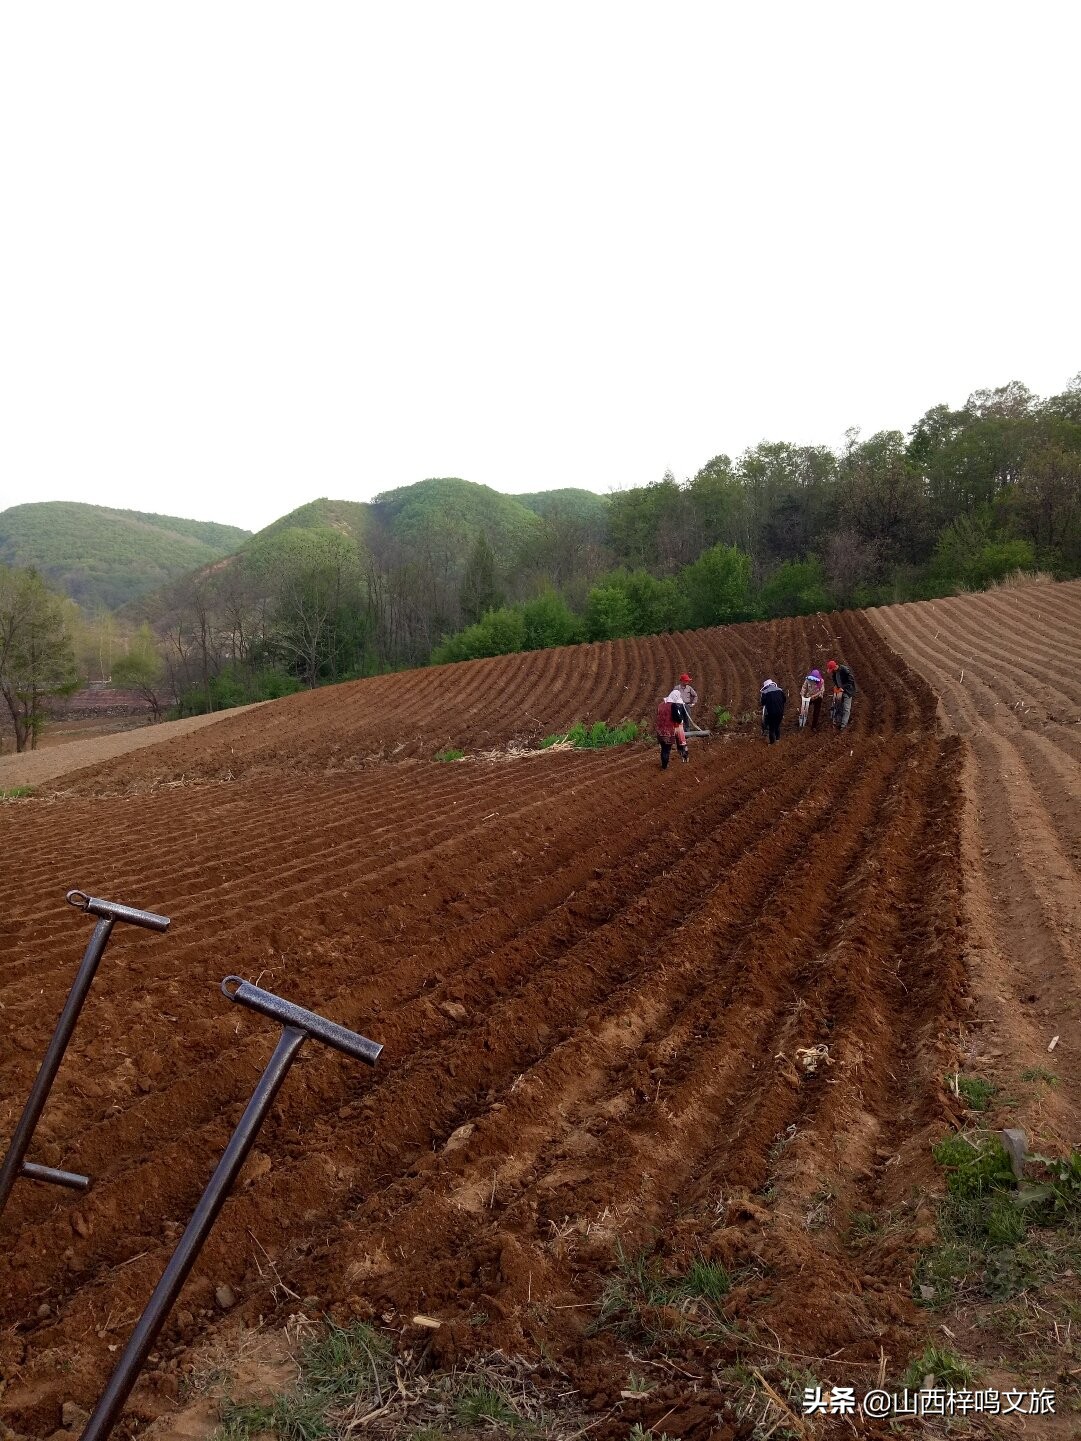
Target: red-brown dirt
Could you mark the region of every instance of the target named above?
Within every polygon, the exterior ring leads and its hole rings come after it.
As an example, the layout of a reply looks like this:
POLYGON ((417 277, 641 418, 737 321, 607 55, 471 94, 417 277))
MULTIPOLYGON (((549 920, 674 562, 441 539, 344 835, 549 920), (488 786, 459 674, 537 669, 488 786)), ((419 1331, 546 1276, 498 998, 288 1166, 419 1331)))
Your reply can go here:
POLYGON ((418 1311, 444 1322, 430 1337, 435 1360, 493 1347, 543 1358, 595 1408, 613 1407, 649 1343, 591 1326, 619 1256, 644 1250, 672 1274, 699 1256, 724 1263, 737 1280, 725 1306, 733 1342, 684 1339, 679 1370, 654 1397, 623 1403, 622 1418, 686 1437, 708 1437, 723 1399, 719 1376, 737 1350, 765 1365, 781 1351, 824 1379, 872 1383, 882 1359, 895 1376, 922 1333, 909 1290, 914 1245, 930 1236, 928 1140, 941 1132, 943 1061, 962 990, 959 827, 961 742, 936 734, 934 695, 860 614, 851 614, 561 650, 374 679, 276 703, 63 779, 58 794, 0 806, 0 1137, 11 1134, 90 929, 62 900, 68 886, 170 914, 167 937, 117 929, 34 1143, 32 1158, 92 1175, 86 1198, 20 1182, 0 1226, 0 1417, 22 1434, 48 1436, 68 1399, 88 1408, 97 1396, 274 1045, 277 1028, 221 998, 220 978, 235 971, 385 1043, 374 1073, 310 1043, 295 1066, 129 1406, 125 1428, 171 1407, 193 1347, 233 1320, 276 1322, 311 1298, 334 1317, 365 1316, 415 1339, 418 1311), (767 748, 752 725, 692 748, 692 764, 661 772, 648 746, 441 765, 428 759, 443 746, 490 750, 585 719, 643 717, 686 665, 710 708, 749 712, 768 673, 794 693, 804 670, 835 653, 850 660, 862 685, 848 734, 795 732, 767 748), (856 1245, 852 1216, 890 1211, 891 1225, 856 1245), (225 1281, 240 1300, 227 1322, 215 1308, 214 1288, 225 1281), (813 1071, 799 1056, 823 1046, 813 1071))
POLYGON ((940 695, 943 728, 966 738, 964 837, 967 963, 978 1004, 966 1041, 970 1067, 994 1078, 1014 1095, 1014 1115, 1028 1126, 1035 1150, 1055 1155, 1069 1150, 1081 1135, 1081 613, 1081 582, 1038 584, 868 612, 890 642, 940 695), (1033 1070, 1052 1074, 1058 1083, 1049 1088, 1024 1076, 1033 1070))

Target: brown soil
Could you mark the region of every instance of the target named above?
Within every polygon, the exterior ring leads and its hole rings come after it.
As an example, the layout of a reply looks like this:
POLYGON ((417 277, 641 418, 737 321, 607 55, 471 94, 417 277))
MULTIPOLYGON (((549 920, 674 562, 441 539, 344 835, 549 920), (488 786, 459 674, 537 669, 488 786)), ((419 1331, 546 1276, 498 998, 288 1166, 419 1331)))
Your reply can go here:
POLYGON ((649 1400, 622 1402, 620 1435, 636 1422, 697 1441, 714 1430, 724 1366, 739 1353, 766 1367, 781 1352, 825 1380, 870 1384, 882 1361, 895 1376, 922 1334, 909 1289, 914 1246, 931 1234, 929 1141, 942 1132, 944 1071, 963 982, 960 919, 960 740, 936 734, 934 695, 858 614, 560 650, 387 677, 287 699, 66 777, 61 794, 0 806, 0 1136, 11 1133, 90 929, 61 899, 71 885, 171 915, 167 937, 117 929, 34 1143, 33 1158, 92 1175, 85 1199, 21 1182, 0 1225, 0 1416, 19 1432, 48 1436, 65 1400, 93 1404, 277 1039, 274 1025, 223 1001, 218 982, 236 971, 385 1043, 374 1073, 309 1043, 279 1096, 244 1180, 227 1203, 126 1415, 132 1428, 174 1407, 183 1370, 225 1323, 277 1324, 305 1300, 336 1317, 367 1316, 418 1343, 417 1312, 437 1316, 430 1357, 446 1363, 476 1349, 542 1357, 592 1408, 617 1409, 630 1372, 650 1365, 646 1321, 678 1340, 678 1366, 649 1400), (805 668, 841 652, 862 682, 850 732, 789 733, 770 749, 750 725, 693 749, 693 763, 661 773, 650 747, 440 765, 427 759, 444 746, 489 749, 586 719, 642 717, 685 665, 711 707, 750 712, 766 673, 794 691, 805 668), (630 1335, 594 1326, 604 1286, 619 1274, 617 1246, 676 1275, 701 1255, 736 1275, 725 1316, 743 1337, 703 1344, 677 1315, 629 1317, 630 1335), (851 1222, 856 1212, 889 1213, 892 1224, 856 1245, 851 1222), (214 1295, 224 1281, 240 1300, 224 1324, 214 1295))
POLYGON ((0 756, 0 789, 45 785, 72 771, 98 765, 105 761, 169 741, 256 708, 245 706, 229 712, 217 712, 153 725, 136 716, 57 721, 47 727, 36 749, 19 754, 13 753, 0 756))
POLYGON ((869 612, 893 646, 926 678, 941 698, 942 728, 965 737, 963 836, 968 965, 976 1008, 963 1039, 966 1068, 991 1078, 1014 1097, 1015 1118, 1027 1127, 1035 1150, 1057 1155, 1081 1138, 1081 727, 1081 582, 1034 585, 869 612), (1058 1083, 1051 1087, 1022 1074, 1036 1070, 1054 1074, 1058 1083))

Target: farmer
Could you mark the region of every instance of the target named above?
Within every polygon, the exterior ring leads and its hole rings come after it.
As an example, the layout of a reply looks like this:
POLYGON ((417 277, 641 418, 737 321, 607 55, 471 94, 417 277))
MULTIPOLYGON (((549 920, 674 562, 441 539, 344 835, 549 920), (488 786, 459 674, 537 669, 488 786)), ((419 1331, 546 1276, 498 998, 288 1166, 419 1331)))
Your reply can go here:
POLYGON ((832 684, 831 719, 836 729, 843 731, 848 726, 851 716, 852 702, 857 690, 855 678, 851 668, 844 664, 831 659, 826 665, 832 684))
POLYGON ((817 667, 808 673, 801 688, 801 707, 798 727, 804 728, 810 714, 810 726, 812 730, 816 729, 818 724, 822 700, 825 693, 825 681, 817 667))
POLYGON ((683 673, 677 686, 658 704, 655 727, 661 750, 661 769, 668 767, 672 745, 675 744, 683 762, 689 762, 689 753, 684 728, 690 721, 690 707, 697 702, 698 696, 692 685, 689 674, 683 673))
POLYGON ((762 709, 762 727, 763 735, 767 735, 770 746, 780 739, 781 726, 786 702, 786 694, 773 679, 767 679, 762 686, 760 694, 762 709))

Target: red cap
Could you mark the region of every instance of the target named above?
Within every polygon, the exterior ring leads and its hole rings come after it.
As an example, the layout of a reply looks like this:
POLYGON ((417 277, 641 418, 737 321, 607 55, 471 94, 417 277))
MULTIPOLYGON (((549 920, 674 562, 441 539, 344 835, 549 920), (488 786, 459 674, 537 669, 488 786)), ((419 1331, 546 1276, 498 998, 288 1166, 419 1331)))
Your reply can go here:
POLYGON ((685 672, 679 678, 680 683, 691 683, 691 676, 685 672))
POLYGON ((836 671, 838 668, 838 663, 832 659, 827 662, 826 670, 830 672, 836 671))

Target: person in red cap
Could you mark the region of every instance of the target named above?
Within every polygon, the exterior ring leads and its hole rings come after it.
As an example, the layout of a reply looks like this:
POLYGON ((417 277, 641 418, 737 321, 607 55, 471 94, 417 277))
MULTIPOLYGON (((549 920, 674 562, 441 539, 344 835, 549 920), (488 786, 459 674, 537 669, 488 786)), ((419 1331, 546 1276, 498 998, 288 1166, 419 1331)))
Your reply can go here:
POLYGON ((684 764, 690 760, 684 727, 691 722, 690 710, 697 702, 698 696, 692 684, 690 675, 684 671, 677 685, 658 705, 655 727, 661 751, 661 769, 667 768, 674 743, 684 764))

